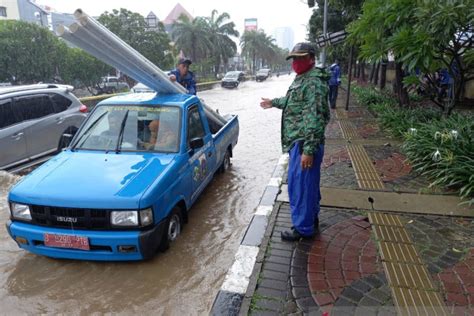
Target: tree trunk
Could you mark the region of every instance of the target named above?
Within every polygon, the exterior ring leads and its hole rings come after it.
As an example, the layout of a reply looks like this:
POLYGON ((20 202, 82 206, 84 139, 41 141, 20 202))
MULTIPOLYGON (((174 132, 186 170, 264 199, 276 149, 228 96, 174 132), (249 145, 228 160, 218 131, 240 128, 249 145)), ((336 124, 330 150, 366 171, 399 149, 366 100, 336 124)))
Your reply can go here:
POLYGON ((381 64, 380 85, 380 89, 382 90, 385 89, 386 81, 387 66, 387 62, 386 61, 382 61, 381 64))
POLYGON ((352 44, 350 51, 349 61, 349 65, 348 70, 349 68, 348 78, 348 82, 346 98, 345 110, 348 111, 349 105, 350 93, 352 77, 352 71, 351 73, 352 68, 351 65, 352 67, 353 57, 354 47, 352 44))
POLYGON ((396 62, 395 66, 396 66, 395 87, 398 100, 399 104, 400 107, 409 106, 409 98, 407 89, 404 87, 403 82, 404 72, 402 67, 402 63, 396 62))
POLYGON ((366 82, 367 77, 366 79, 365 68, 365 62, 362 62, 360 66, 361 66, 361 78, 363 82, 366 82))
POLYGON ((374 75, 373 84, 376 85, 378 84, 379 74, 380 62, 378 62, 376 66, 375 72, 374 75))
POLYGON ((373 83, 373 81, 375 73, 376 65, 373 63, 372 62, 371 69, 371 70, 369 78, 369 82, 372 83, 373 83))

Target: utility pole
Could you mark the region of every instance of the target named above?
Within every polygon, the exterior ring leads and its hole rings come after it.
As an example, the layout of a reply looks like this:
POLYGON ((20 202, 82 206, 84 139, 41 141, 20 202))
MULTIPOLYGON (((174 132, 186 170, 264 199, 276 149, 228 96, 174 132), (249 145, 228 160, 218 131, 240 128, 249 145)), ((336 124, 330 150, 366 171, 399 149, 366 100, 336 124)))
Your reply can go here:
MULTIPOLYGON (((328 0, 325 0, 324 3, 323 25, 323 35, 325 39, 327 35, 327 18, 328 4, 328 0)), ((321 52, 320 57, 322 68, 325 68, 326 64, 326 46, 328 45, 324 45, 321 52)))

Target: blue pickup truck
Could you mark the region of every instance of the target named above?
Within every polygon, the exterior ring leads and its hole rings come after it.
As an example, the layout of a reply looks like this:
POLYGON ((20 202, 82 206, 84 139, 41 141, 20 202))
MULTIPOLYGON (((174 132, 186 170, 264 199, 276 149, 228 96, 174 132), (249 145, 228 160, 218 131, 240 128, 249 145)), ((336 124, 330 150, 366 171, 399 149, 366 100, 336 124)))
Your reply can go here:
POLYGON ((179 235, 183 224, 187 221, 189 209, 216 173, 225 171, 230 166, 230 158, 237 143, 239 131, 238 117, 233 115, 223 117, 210 109, 196 96, 182 93, 160 95, 153 93, 137 93, 118 96, 102 101, 93 110, 74 137, 69 147, 17 183, 9 193, 10 219, 6 225, 9 233, 20 247, 33 253, 58 258, 117 261, 128 260, 141 260, 151 258, 159 250, 165 251, 179 235))

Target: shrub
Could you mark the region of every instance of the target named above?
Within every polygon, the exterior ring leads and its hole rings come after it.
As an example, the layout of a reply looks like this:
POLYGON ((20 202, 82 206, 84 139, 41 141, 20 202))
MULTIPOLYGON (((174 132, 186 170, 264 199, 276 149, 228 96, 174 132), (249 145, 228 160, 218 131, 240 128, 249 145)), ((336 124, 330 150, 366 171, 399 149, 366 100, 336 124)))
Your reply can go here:
POLYGON ((405 138, 402 148, 404 152, 412 163, 414 169, 434 180, 430 186, 442 186, 459 190, 461 198, 467 198, 474 195, 474 159, 473 155, 474 151, 474 118, 470 116, 462 115, 455 113, 448 118, 444 118, 439 120, 433 120, 428 124, 420 124, 414 133, 405 133, 405 138))
MULTIPOLYGON (((461 197, 466 198, 474 196, 474 117, 455 113, 446 119, 440 112, 431 109, 421 108, 399 108, 394 101, 372 88, 354 87, 354 91, 359 103, 368 106, 370 110, 376 112, 378 123, 392 135, 405 140, 401 148, 411 162, 415 170, 433 180, 430 186, 442 186, 458 190, 461 197)), ((474 204, 474 198, 469 202, 474 204)))

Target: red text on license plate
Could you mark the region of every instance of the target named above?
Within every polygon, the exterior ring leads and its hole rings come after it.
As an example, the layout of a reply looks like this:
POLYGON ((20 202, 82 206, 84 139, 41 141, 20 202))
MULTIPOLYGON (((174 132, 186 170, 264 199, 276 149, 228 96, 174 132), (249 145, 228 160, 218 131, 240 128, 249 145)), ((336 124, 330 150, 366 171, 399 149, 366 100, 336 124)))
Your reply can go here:
POLYGON ((45 246, 52 247, 68 248, 84 250, 90 250, 88 238, 80 236, 72 235, 56 234, 44 233, 44 242, 45 246))

